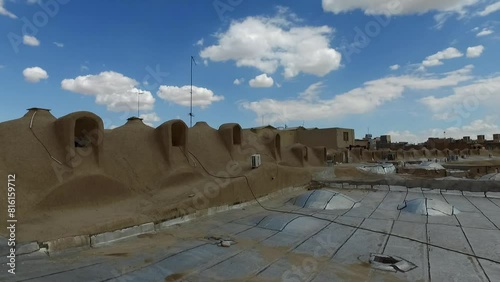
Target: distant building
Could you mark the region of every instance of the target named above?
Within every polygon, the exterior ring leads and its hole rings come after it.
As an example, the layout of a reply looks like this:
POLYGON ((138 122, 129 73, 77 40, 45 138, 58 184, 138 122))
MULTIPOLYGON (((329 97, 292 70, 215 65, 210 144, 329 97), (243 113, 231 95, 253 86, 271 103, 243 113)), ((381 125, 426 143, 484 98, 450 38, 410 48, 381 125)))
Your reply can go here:
POLYGON ((300 143, 310 147, 320 146, 324 146, 329 149, 337 149, 348 148, 355 145, 355 138, 354 129, 340 128, 326 128, 324 129, 296 130, 297 140, 296 138, 297 143, 300 143))
POLYGON ((435 149, 442 150, 446 149, 453 150, 459 149, 457 150, 474 149, 483 148, 487 150, 494 150, 500 147, 500 134, 493 134, 493 140, 487 140, 484 135, 477 135, 477 140, 471 140, 471 136, 465 136, 461 139, 457 140, 450 138, 446 139, 438 138, 429 138, 424 144, 425 147, 429 149, 435 149))
POLYGON ((391 142, 391 136, 389 135, 384 135, 380 136, 380 142, 383 144, 390 144, 391 142))
POLYGON ((493 134, 493 141, 496 142, 500 142, 500 134, 493 134))
POLYGON ((291 127, 280 129, 270 126, 250 128, 250 131, 259 134, 269 130, 276 131, 280 134, 281 146, 286 147, 298 143, 311 147, 316 147, 323 146, 329 149, 343 149, 355 146, 355 134, 354 129, 340 128, 325 128, 321 129, 317 128, 291 127))
MULTIPOLYGON (((429 149, 434 149, 443 150, 450 147, 450 145, 456 142, 457 140, 455 140, 451 138, 443 139, 445 138, 428 138, 428 140, 425 144, 425 147, 429 149)), ((459 140, 457 141, 460 142, 464 144, 467 144, 467 142, 463 140, 459 140)))
POLYGON ((365 149, 369 149, 370 147, 370 141, 365 139, 355 139, 354 144, 355 147, 360 147, 365 149))
POLYGON ((477 143, 483 144, 485 141, 485 135, 478 135, 477 138, 477 143))
POLYGON ((487 150, 496 150, 500 149, 500 134, 493 134, 493 139, 491 140, 485 140, 483 144, 487 150))
POLYGON ((255 133, 257 133, 263 130, 270 130, 268 129, 273 130, 274 130, 278 129, 270 125, 266 125, 268 126, 263 126, 250 128, 251 131, 255 133))
POLYGON ((374 150, 376 150, 376 140, 374 139, 372 134, 366 134, 364 139, 363 140, 367 142, 367 149, 374 150))
POLYGON ((389 149, 391 146, 391 136, 389 135, 381 135, 379 139, 376 142, 376 149, 389 149))

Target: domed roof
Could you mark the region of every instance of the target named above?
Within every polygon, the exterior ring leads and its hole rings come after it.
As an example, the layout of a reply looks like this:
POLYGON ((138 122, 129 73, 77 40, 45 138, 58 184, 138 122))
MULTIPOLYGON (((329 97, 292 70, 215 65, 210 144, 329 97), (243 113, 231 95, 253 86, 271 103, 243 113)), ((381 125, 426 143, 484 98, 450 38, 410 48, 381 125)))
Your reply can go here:
POLYGON ((292 200, 294 205, 304 208, 318 209, 323 210, 335 210, 355 208, 361 205, 356 201, 340 193, 330 190, 314 190, 303 194, 293 199, 292 200))
POLYGON ((398 206, 398 210, 403 210, 403 211, 415 214, 433 216, 449 216, 454 215, 461 212, 453 206, 447 203, 442 201, 429 198, 419 198, 412 200, 408 201, 404 201, 403 203, 398 206))
POLYGON ((493 174, 488 174, 481 177, 480 178, 479 180, 486 181, 500 181, 500 173, 491 173, 493 174))

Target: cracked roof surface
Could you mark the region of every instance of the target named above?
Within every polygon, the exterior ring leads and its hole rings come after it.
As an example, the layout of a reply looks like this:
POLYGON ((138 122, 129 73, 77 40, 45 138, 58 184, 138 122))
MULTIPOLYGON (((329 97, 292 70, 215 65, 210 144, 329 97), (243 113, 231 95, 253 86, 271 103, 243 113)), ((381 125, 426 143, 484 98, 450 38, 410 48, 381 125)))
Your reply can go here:
POLYGON ((144 234, 103 247, 62 252, 49 257, 41 252, 18 257, 17 275, 7 277, 4 270, 0 275, 0 280, 19 281, 203 281, 224 280, 249 281, 330 281, 334 280, 407 281, 500 281, 500 198, 485 197, 484 194, 449 192, 421 189, 375 190, 341 190, 335 190, 359 202, 360 206, 337 210, 306 208, 293 205, 289 199, 308 192, 303 190, 291 195, 278 197, 262 202, 263 207, 256 205, 220 213, 174 226, 164 231, 153 234, 144 234), (432 198, 456 207, 462 212, 449 216, 428 216, 404 212, 396 208, 403 202, 423 198, 432 198), (407 272, 388 272, 374 269, 367 260, 373 254, 380 254, 402 258, 417 267, 407 272), (231 247, 220 247, 218 239, 232 241, 231 247))

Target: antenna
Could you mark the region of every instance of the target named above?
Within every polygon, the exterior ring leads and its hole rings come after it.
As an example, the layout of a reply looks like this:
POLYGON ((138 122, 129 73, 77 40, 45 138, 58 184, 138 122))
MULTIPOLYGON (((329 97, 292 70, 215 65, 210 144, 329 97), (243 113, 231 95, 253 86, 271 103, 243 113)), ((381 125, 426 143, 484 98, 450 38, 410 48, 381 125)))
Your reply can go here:
POLYGON ((138 90, 137 95, 137 118, 140 118, 139 113, 139 95, 145 93, 141 90, 138 90))
POLYGON ((193 113, 193 61, 196 66, 196 62, 193 56, 191 56, 191 62, 190 60, 191 66, 191 81, 190 96, 191 94, 190 103, 190 114, 189 112, 190 120, 190 127, 192 127, 192 120, 194 116, 193 113))

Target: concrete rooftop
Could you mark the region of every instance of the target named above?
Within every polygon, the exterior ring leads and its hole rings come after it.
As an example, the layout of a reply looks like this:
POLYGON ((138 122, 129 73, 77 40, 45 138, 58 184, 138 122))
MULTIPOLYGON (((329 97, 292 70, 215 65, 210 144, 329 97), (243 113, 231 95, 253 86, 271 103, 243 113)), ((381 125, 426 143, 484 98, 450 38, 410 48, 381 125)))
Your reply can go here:
POLYGON ((302 190, 261 202, 266 209, 256 204, 245 208, 220 213, 174 226, 161 232, 141 235, 102 247, 67 251, 49 255, 40 252, 19 256, 15 277, 2 270, 0 277, 2 281, 209 281, 217 280, 250 281, 377 281, 500 281, 500 198, 486 197, 484 193, 477 193, 398 187, 381 187, 377 190, 349 189, 335 189, 336 193, 314 192, 302 190), (426 198, 446 202, 461 212, 447 216, 434 216, 415 214, 396 208, 405 201, 426 198), (404 273, 391 266, 392 271, 376 270, 369 261, 370 254, 383 254, 403 259, 417 267, 404 273), (220 240, 229 240, 230 247, 220 247, 220 240), (348 208, 345 202, 350 199, 357 201, 348 208), (330 203, 338 202, 340 210, 330 203), (339 195, 343 197, 333 201, 339 195), (285 212, 271 211, 277 209, 285 212))

